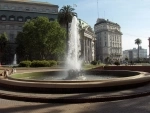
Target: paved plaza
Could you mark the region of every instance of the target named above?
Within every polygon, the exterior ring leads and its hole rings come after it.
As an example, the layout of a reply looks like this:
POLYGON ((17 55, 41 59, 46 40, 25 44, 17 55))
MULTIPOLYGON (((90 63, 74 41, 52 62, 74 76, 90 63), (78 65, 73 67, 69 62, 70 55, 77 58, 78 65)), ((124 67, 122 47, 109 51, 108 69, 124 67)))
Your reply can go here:
POLYGON ((133 99, 129 99, 120 101, 104 102, 92 103, 74 104, 60 104, 42 103, 24 102, 20 101, 14 101, 10 100, 0 99, 0 113, 150 113, 150 96, 146 96, 146 97, 137 98, 133 99))

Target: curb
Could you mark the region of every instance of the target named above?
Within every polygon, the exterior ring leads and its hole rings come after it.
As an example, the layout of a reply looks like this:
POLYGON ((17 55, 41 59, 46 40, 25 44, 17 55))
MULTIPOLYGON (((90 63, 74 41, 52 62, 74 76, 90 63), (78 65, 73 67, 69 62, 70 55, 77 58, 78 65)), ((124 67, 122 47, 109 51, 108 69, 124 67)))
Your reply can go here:
POLYGON ((33 96, 35 97, 31 96, 23 96, 10 94, 0 93, 0 98, 12 100, 24 101, 29 102, 33 102, 48 103, 88 103, 93 102, 91 103, 98 102, 105 102, 112 101, 121 100, 135 98, 146 96, 150 95, 150 91, 146 92, 132 93, 131 94, 123 95, 105 96, 101 97, 89 98, 58 98, 60 97, 56 98, 52 98, 40 97, 33 96))

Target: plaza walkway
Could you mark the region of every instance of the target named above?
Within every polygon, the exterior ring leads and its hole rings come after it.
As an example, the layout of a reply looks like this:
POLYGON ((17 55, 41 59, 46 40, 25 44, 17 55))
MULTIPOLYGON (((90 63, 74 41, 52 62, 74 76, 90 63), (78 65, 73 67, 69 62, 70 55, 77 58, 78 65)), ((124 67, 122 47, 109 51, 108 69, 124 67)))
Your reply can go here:
POLYGON ((129 99, 120 101, 104 102, 94 103, 74 104, 60 104, 42 103, 24 102, 20 101, 16 101, 0 99, 0 113, 150 113, 150 96, 146 96, 146 97, 137 98, 133 99, 129 99))

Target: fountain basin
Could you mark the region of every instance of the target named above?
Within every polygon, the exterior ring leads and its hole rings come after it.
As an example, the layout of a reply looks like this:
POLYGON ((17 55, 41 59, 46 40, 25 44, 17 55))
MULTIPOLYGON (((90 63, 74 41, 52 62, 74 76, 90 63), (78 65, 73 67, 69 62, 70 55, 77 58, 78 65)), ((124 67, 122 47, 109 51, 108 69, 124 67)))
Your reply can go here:
MULTIPOLYGON (((128 88, 136 87, 144 84, 149 82, 150 80, 150 78, 149 73, 144 72, 126 71, 104 71, 100 71, 100 73, 116 73, 120 74, 123 72, 123 74, 124 76, 125 72, 128 74, 133 74, 132 76, 116 78, 114 80, 114 78, 102 80, 83 80, 85 81, 77 80, 79 81, 74 80, 70 81, 71 80, 54 80, 50 81, 44 80, 36 80, 30 79, 32 80, 22 79, 18 79, 10 77, 7 79, 0 79, 0 84, 2 87, 6 87, 10 89, 16 89, 26 91, 41 92, 60 93, 79 93, 92 92, 109 91, 128 88)), ((90 71, 89 73, 94 73, 90 71)), ((98 73, 97 70, 96 73, 98 73)))

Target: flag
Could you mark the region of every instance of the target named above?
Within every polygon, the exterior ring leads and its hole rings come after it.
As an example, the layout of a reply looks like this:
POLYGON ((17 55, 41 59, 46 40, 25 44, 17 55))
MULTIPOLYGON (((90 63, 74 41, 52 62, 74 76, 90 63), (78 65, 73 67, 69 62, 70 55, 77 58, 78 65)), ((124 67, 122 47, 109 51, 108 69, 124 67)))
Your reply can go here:
POLYGON ((75 4, 73 4, 73 7, 77 7, 77 5, 75 4))

